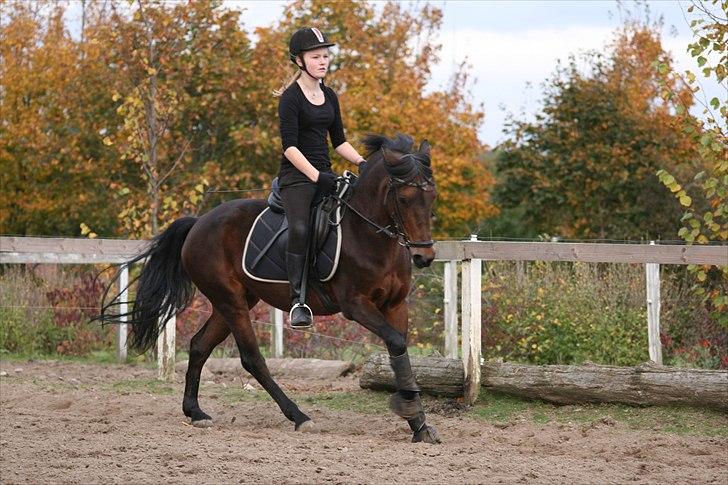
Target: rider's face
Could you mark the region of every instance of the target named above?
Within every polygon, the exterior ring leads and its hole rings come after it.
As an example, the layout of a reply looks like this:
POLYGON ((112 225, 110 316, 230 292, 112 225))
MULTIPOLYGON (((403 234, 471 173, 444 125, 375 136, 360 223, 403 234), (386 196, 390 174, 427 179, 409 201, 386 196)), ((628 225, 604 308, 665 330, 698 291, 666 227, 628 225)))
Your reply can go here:
POLYGON ((314 78, 321 79, 325 77, 330 63, 330 56, 329 49, 325 47, 320 48, 307 51, 302 53, 306 68, 309 74, 314 78))

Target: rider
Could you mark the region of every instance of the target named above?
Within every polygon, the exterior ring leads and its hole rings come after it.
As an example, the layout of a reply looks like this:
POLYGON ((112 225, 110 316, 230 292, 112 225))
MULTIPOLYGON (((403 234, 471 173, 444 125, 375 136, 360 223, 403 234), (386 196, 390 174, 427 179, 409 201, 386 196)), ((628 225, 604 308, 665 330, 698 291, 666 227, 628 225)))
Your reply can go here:
POLYGON ((336 187, 336 176, 332 173, 327 140, 327 131, 330 136, 333 148, 340 156, 362 168, 366 161, 345 138, 339 103, 336 93, 323 83, 330 61, 329 47, 336 45, 316 28, 301 28, 293 34, 289 43, 290 59, 299 69, 286 85, 275 94, 280 96, 278 111, 283 152, 278 177, 282 200, 289 226, 286 260, 291 291, 292 307, 290 313, 290 324, 294 327, 309 327, 312 323, 311 309, 300 300, 301 286, 309 235, 309 214, 314 201, 334 192, 336 187))

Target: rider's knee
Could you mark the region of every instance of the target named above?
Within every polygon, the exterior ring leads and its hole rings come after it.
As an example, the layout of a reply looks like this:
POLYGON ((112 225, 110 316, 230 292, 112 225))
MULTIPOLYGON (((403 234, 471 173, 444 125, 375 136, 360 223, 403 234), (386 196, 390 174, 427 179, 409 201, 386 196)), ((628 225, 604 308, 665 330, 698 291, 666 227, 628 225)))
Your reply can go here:
POLYGON ((306 237, 308 230, 308 225, 307 221, 289 221, 289 237, 300 238, 302 239, 306 237))

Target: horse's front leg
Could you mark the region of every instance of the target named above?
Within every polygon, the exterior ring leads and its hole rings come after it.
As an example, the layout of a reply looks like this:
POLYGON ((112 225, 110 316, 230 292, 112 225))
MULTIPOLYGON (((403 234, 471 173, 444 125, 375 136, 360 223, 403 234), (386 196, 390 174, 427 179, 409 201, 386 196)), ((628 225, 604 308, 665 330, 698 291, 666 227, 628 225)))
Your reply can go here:
POLYGON ((397 391, 390 399, 390 407, 395 414, 407 420, 413 432, 412 442, 440 443, 441 441, 434 427, 428 426, 420 397, 420 390, 412 372, 407 346, 407 337, 408 319, 407 304, 403 302, 394 307, 385 309, 382 313, 370 300, 359 299, 350 309, 344 310, 345 316, 356 321, 383 339, 388 350, 391 365, 395 375, 397 391))

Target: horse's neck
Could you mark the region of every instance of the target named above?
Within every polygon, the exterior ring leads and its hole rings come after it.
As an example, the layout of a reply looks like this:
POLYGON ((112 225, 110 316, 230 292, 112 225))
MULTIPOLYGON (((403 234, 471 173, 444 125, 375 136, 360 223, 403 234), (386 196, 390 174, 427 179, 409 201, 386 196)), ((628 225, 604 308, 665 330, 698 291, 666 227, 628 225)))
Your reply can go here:
MULTIPOLYGON (((357 184, 348 203, 363 216, 382 227, 392 226, 393 222, 385 207, 385 198, 387 191, 388 174, 380 167, 372 167, 357 184)), ((349 238, 355 240, 357 245, 364 247, 369 251, 393 250, 388 246, 397 246, 396 240, 387 237, 382 234, 377 234, 378 229, 358 215, 350 212, 345 218, 346 226, 351 232, 349 238)))
POLYGON ((381 225, 385 226, 391 223, 389 214, 386 211, 384 198, 386 197, 388 176, 385 171, 378 167, 372 167, 371 171, 369 171, 358 180, 353 192, 350 203, 358 212, 381 225))

